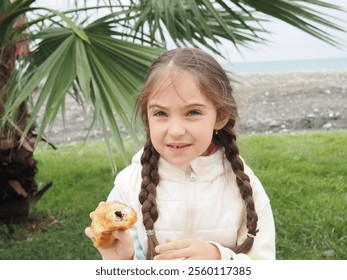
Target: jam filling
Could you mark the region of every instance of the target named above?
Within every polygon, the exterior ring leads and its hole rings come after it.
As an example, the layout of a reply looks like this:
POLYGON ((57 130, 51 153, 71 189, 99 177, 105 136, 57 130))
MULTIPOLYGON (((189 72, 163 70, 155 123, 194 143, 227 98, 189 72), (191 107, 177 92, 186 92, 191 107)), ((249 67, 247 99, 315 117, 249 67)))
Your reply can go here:
POLYGON ((122 219, 123 219, 124 216, 122 212, 120 211, 115 211, 115 214, 117 218, 122 219))

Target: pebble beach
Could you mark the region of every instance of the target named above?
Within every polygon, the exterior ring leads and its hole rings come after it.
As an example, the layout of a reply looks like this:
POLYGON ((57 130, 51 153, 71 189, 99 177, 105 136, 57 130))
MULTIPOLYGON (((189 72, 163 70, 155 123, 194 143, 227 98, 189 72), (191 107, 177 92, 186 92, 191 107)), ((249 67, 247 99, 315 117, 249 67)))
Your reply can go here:
POLYGON ((239 130, 242 133, 272 133, 298 131, 319 130, 343 130, 347 129, 347 71, 331 71, 327 72, 303 72, 260 74, 247 75, 236 77, 239 82, 234 82, 234 95, 238 104, 240 117, 239 130))

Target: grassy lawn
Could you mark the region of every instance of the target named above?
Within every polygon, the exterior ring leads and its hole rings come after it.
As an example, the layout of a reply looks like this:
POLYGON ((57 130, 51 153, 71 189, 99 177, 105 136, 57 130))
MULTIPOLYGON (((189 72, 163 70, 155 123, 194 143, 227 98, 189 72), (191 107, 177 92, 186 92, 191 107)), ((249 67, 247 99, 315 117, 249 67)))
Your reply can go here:
MULTIPOLYGON (((347 259, 347 167, 347 131, 343 132, 325 132, 269 135, 240 135, 239 142, 242 155, 262 182, 270 198, 275 218, 277 235, 277 259, 347 259)), ((79 144, 60 146, 57 151, 45 146, 37 149, 35 157, 38 161, 39 171, 36 181, 43 184, 53 180, 53 186, 31 210, 31 223, 23 227, 17 226, 0 226, 0 259, 100 259, 99 255, 90 242, 84 235, 84 228, 90 224, 89 213, 95 208, 99 201, 105 200, 113 185, 114 177, 106 151, 101 141, 92 141, 83 146, 79 144)), ((129 160, 136 150, 134 147, 128 147, 129 160)), ((119 157, 117 166, 120 171, 124 166, 119 157)))

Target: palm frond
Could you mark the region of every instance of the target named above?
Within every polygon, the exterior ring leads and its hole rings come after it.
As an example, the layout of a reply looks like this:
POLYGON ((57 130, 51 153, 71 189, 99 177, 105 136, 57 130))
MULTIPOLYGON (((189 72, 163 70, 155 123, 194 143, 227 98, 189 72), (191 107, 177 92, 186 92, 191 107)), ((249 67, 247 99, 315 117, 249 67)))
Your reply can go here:
MULTIPOLYGON (((283 21, 331 45, 338 45, 338 41, 330 35, 330 30, 336 30, 342 32, 346 32, 338 23, 334 17, 328 14, 328 12, 333 10, 338 11, 345 12, 342 8, 336 5, 321 1, 311 0, 294 0, 290 1, 286 0, 244 0, 243 2, 250 7, 254 8, 258 12, 265 14, 283 21)), ((232 1, 233 2, 240 2, 238 1, 232 1)))
POLYGON ((153 59, 159 55, 163 50, 161 49, 124 41, 106 35, 102 32, 98 35, 98 29, 89 28, 85 33, 89 42, 85 41, 71 29, 67 28, 63 31, 54 29, 37 35, 43 39, 32 57, 31 64, 26 73, 13 89, 5 105, 6 117, 10 118, 15 109, 24 101, 29 98, 31 94, 36 88, 40 89, 37 95, 28 125, 33 124, 37 118, 41 108, 45 108, 39 128, 38 137, 42 137, 46 129, 52 126, 58 113, 64 111, 65 97, 76 82, 79 86, 81 98, 94 107, 94 119, 102 128, 106 139, 110 142, 109 136, 115 140, 118 152, 126 159, 120 130, 122 126, 136 143, 137 136, 132 125, 134 99, 141 86, 148 68, 153 59))
POLYGON ((199 0, 192 1, 170 0, 155 1, 150 0, 132 1, 135 5, 132 9, 134 15, 131 20, 134 26, 133 30, 140 37, 146 33, 152 41, 162 41, 165 45, 170 37, 178 46, 190 44, 194 46, 199 43, 217 53, 221 37, 231 41, 237 49, 239 45, 247 46, 264 42, 264 34, 268 32, 262 27, 262 22, 275 18, 283 21, 311 35, 332 45, 337 45, 338 41, 329 34, 331 30, 345 32, 334 18, 323 11, 324 9, 328 11, 336 10, 343 11, 343 9, 335 5, 320 1, 312 0, 303 1, 297 0, 292 1, 284 0, 199 0))

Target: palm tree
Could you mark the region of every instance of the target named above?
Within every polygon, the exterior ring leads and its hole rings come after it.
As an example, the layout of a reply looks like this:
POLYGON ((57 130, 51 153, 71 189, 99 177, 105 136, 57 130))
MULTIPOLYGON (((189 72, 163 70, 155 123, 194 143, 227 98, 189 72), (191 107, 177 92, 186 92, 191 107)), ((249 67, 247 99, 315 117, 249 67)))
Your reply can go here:
MULTIPOLYGON (((121 134, 121 128, 126 130, 134 141, 138 143, 138 135, 132 124, 132 110, 135 96, 140 88, 149 64, 167 47, 168 41, 178 46, 191 46, 207 48, 220 56, 219 48, 222 38, 231 41, 236 49, 240 46, 250 46, 264 41, 263 36, 267 31, 262 28, 262 23, 272 17, 282 20, 332 45, 337 45, 337 41, 329 34, 329 30, 341 30, 334 19, 318 11, 317 7, 333 10, 342 10, 337 6, 317 0, 297 1, 273 0, 159 0, 98 1, 97 6, 88 6, 87 1, 83 1, 83 6, 62 12, 43 7, 35 6, 35 0, 1 0, 0 5, 0 194, 0 223, 22 222, 27 220, 30 201, 36 201, 50 185, 38 191, 35 181, 36 163, 33 157, 34 150, 39 140, 43 139, 44 132, 52 126, 59 112, 64 115, 65 107, 65 98, 69 94, 82 106, 89 105, 93 107, 94 117, 89 129, 98 124, 102 127, 105 141, 112 157, 112 143, 115 143, 117 151, 126 159, 121 134), (36 126, 37 115, 43 109, 42 121, 36 126), (29 115, 28 104, 32 104, 29 115)), ((142 130, 139 124, 136 130, 142 130)))

